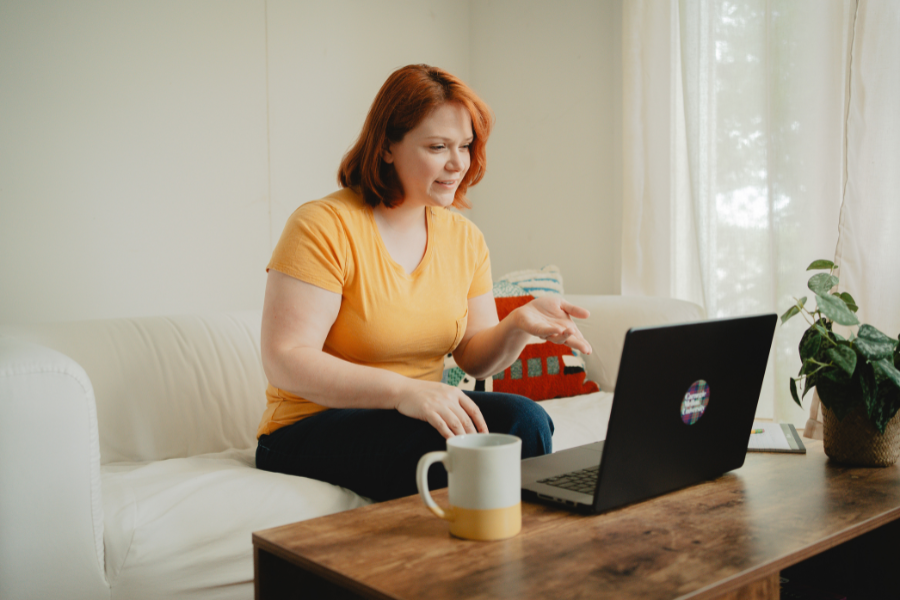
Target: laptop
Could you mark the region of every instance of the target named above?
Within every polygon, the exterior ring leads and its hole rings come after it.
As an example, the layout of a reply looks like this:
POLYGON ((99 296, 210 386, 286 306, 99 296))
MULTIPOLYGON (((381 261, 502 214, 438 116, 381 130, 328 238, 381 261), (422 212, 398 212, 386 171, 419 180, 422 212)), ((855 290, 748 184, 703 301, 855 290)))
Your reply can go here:
POLYGON ((633 329, 626 333, 606 437, 603 441, 521 461, 523 498, 562 505, 579 511, 598 513, 716 478, 743 465, 778 316, 771 314, 633 329))

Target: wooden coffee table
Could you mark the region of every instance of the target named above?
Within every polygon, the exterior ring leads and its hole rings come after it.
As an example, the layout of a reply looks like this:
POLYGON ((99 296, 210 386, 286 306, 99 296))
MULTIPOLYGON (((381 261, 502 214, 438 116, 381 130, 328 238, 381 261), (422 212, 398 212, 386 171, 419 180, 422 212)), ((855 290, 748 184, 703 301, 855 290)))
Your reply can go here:
MULTIPOLYGON (((523 530, 516 538, 495 542, 477 542, 450 538, 446 523, 434 517, 414 496, 254 533, 256 598, 376 598, 383 599, 518 598, 599 598, 634 599, 707 598, 752 599, 777 598, 781 570, 900 518, 900 467, 866 469, 841 467, 826 459, 820 442, 803 440, 809 449, 806 455, 749 453, 744 467, 713 481, 600 515, 585 516, 537 504, 523 503, 523 530)), ((438 502, 446 504, 446 489, 433 494, 438 502)))

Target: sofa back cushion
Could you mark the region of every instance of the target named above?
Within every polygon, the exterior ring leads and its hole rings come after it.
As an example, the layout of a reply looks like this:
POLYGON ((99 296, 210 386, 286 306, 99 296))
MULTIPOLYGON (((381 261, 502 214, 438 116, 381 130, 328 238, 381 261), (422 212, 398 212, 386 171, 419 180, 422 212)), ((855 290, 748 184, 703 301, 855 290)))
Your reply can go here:
MULTIPOLYGON (((256 429, 265 406, 266 378, 261 365, 260 342, 261 311, 244 311, 194 316, 131 318, 48 324, 14 328, 6 333, 58 350, 80 364, 89 376, 95 392, 102 464, 126 461, 140 462, 197 455, 254 446, 256 429)), ((23 423, 24 427, 40 425, 23 423)))
POLYGON ((593 352, 589 355, 583 355, 588 379, 597 383, 602 391, 614 392, 626 332, 633 327, 644 327, 698 321, 706 319, 705 309, 693 303, 671 298, 607 295, 579 295, 565 294, 567 300, 590 311, 590 318, 577 321, 578 327, 591 345, 593 352))

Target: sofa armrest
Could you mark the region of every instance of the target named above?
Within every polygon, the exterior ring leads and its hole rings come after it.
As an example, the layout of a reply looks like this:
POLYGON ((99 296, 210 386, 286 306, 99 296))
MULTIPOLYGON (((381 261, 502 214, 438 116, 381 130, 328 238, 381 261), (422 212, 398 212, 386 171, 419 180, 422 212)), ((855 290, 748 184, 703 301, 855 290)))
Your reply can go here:
POLYGON ((51 349, 9 337, 0 338, 0 502, 0 598, 109 598, 104 564, 103 527, 98 430, 93 389, 83 369, 71 359, 51 349))
POLYGON ((604 392, 614 391, 625 335, 629 328, 703 320, 707 317, 703 308, 690 302, 669 298, 625 296, 579 295, 565 294, 567 301, 591 311, 589 319, 576 321, 580 329, 592 347, 593 353, 585 357, 588 379, 596 382, 604 392))

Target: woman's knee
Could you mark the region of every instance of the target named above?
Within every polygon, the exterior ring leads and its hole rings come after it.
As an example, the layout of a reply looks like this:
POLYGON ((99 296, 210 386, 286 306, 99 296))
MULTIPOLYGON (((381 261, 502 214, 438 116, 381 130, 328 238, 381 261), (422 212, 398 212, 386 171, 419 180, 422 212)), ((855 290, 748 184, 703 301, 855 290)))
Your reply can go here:
POLYGON ((552 437, 554 426, 551 418, 538 403, 528 398, 513 394, 484 392, 480 394, 476 393, 469 393, 481 409, 490 431, 510 433, 522 438, 522 452, 523 458, 542 455, 552 452, 552 437))
POLYGON ((518 418, 515 424, 516 433, 523 441, 523 458, 548 454, 552 452, 552 437, 554 430, 554 425, 551 418, 537 402, 525 398, 519 405, 518 418))

